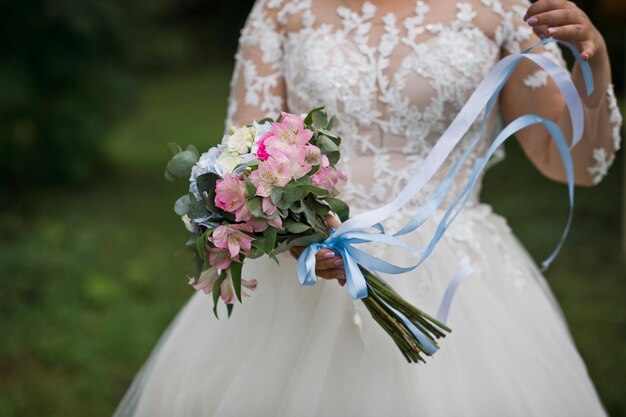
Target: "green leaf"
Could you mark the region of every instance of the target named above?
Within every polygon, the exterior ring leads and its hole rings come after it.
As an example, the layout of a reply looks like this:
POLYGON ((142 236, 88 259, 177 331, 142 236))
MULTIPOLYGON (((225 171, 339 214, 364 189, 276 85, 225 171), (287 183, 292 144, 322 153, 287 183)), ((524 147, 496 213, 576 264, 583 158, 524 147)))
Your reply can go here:
POLYGON ((174 182, 177 178, 173 176, 166 170, 165 169, 164 176, 165 180, 166 180, 170 182, 174 182))
POLYGON ((283 195, 281 201, 288 205, 285 207, 281 205, 281 208, 289 208, 289 205, 299 200, 305 195, 305 191, 292 183, 290 183, 284 188, 283 195))
POLYGON ((221 284, 226 278, 226 271, 221 271, 213 286, 212 293, 213 302, 214 304, 213 311, 216 318, 219 319, 218 310, 217 310, 219 298, 220 296, 220 288, 221 284))
POLYGON ((304 213, 307 224, 308 224, 313 228, 315 228, 318 222, 317 223, 315 213, 314 211, 309 204, 307 200, 303 205, 304 209, 304 213))
POLYGON ((270 254, 273 250, 275 248, 278 230, 276 228, 269 226, 263 233, 264 236, 266 240, 266 248, 268 249, 266 253, 270 254))
POLYGON ((328 204, 333 212, 336 213, 340 220, 345 223, 349 217, 349 206, 343 201, 339 199, 330 197, 323 200, 323 201, 328 204))
POLYGON ((201 218, 207 215, 207 209, 205 203, 197 201, 193 194, 189 194, 189 206, 187 214, 190 218, 195 219, 201 218))
POLYGON ((185 215, 189 212, 190 208, 190 196, 188 195, 184 195, 177 199, 174 205, 174 210, 177 215, 181 216, 185 215))
POLYGON ((312 120, 314 125, 318 130, 327 126, 328 122, 328 119, 325 111, 323 109, 318 111, 313 112, 312 116, 312 120))
POLYGON ((190 150, 186 150, 175 155, 170 160, 167 165, 166 170, 172 177, 179 178, 189 178, 191 171, 192 167, 197 163, 198 158, 197 154, 190 150))
POLYGON ((208 192, 215 189, 216 183, 220 178, 217 174, 211 173, 207 173, 197 177, 196 182, 198 189, 201 193, 204 192, 208 192))
POLYGON ((325 189, 313 186, 312 185, 298 184, 297 187, 313 194, 316 196, 322 196, 329 195, 329 192, 325 189))
POLYGON ((326 127, 326 130, 332 130, 333 127, 336 120, 336 116, 334 114, 330 119, 326 127))
POLYGON ((330 165, 333 166, 337 164, 340 158, 340 152, 336 151, 337 152, 329 152, 325 154, 328 158, 330 165))
POLYGON ((195 155, 196 161, 199 157, 199 153, 196 147, 195 146, 190 144, 186 147, 185 151, 193 153, 195 155))
POLYGON ((276 205, 281 199, 284 191, 283 187, 276 187, 272 189, 270 197, 273 204, 276 205))
MULTIPOLYGON (((335 134, 332 132, 328 130, 323 128, 319 128, 318 131, 319 132, 326 137, 333 139, 339 139, 339 137, 335 134)), ((335 143, 334 140, 333 143, 335 143)))
POLYGON ((318 243, 322 242, 326 239, 327 235, 320 233, 314 233, 312 234, 303 236, 290 240, 287 245, 288 247, 301 246, 307 246, 313 243, 318 243))
POLYGON ((283 223, 284 228, 288 231, 288 232, 298 234, 303 233, 311 229, 309 225, 291 220, 292 219, 286 219, 283 223))
POLYGON ((249 198, 254 197, 256 194, 256 188, 252 182, 249 179, 247 175, 244 175, 244 180, 246 188, 246 193, 249 198))
POLYGON ((250 214, 255 217, 262 218, 266 216, 263 212, 262 207, 262 200, 260 197, 256 197, 252 199, 247 203, 248 207, 248 210, 250 214))
POLYGON ((242 295, 241 280, 242 268, 243 264, 238 262, 233 262, 229 268, 236 296, 240 303, 242 302, 242 295))
POLYGON ((182 148, 175 142, 171 142, 166 145, 169 150, 172 154, 172 156, 173 156, 181 152, 182 152, 182 148))
POLYGON ((304 210, 304 206, 302 201, 300 200, 293 203, 290 208, 290 212, 294 214, 298 214, 303 212, 304 210))
POLYGON ((313 120, 313 114, 324 109, 324 106, 323 106, 312 109, 308 114, 307 114, 304 120, 304 124, 308 126, 309 126, 312 124, 313 120))
POLYGON ((231 315, 234 307, 234 304, 229 304, 225 305, 227 306, 227 313, 229 319, 231 315))
POLYGON ((332 152, 336 152, 340 150, 338 145, 332 140, 329 137, 325 136, 319 136, 318 139, 318 145, 322 153, 332 152))

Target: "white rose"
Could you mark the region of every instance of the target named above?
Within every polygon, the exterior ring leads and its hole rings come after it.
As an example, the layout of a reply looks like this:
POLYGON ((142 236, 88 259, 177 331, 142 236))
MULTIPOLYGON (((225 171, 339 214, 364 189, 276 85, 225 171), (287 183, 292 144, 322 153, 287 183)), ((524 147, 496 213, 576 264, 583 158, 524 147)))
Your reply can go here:
POLYGON ((198 233, 199 229, 196 223, 187 215, 183 215, 181 218, 185 225, 185 226, 189 232, 194 233, 198 233))
POLYGON ((224 151, 218 158, 216 162, 224 168, 226 172, 231 173, 240 162, 240 157, 236 154, 228 151, 224 151))
POLYGON ((232 135, 228 139, 227 144, 227 148, 229 152, 237 154, 244 154, 249 152, 253 141, 253 135, 251 131, 248 127, 242 127, 235 130, 232 135))

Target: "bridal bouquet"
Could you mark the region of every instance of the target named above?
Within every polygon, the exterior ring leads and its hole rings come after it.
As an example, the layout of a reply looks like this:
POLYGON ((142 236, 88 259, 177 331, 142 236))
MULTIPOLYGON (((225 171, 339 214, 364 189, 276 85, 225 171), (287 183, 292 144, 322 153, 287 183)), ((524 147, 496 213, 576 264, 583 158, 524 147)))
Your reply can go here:
MULTIPOLYGON (((191 234, 186 246, 195 253, 196 273, 188 281, 195 289, 212 295, 216 317, 220 298, 225 303, 229 317, 235 304, 259 285, 255 277, 242 278, 242 267, 245 261, 266 255, 278 262, 276 255, 293 247, 322 247, 332 232, 326 227, 325 216, 334 213, 342 222, 349 218, 349 207, 338 196, 340 187, 347 177, 335 167, 340 158, 340 138, 332 132, 334 117, 329 119, 323 108, 316 108, 304 116, 283 113, 276 121, 266 119, 247 126, 233 127, 219 145, 200 155, 192 145, 184 149, 170 145, 174 155, 167 165, 165 176, 169 179, 189 179, 189 193, 179 198, 174 208, 191 234)), ((359 296, 372 316, 391 337, 409 362, 423 361, 422 352, 430 356, 437 348, 436 339, 444 336, 450 329, 405 301, 381 279, 361 266, 356 265, 365 279, 366 292, 359 296)), ((299 264, 305 262, 302 255, 299 264)))

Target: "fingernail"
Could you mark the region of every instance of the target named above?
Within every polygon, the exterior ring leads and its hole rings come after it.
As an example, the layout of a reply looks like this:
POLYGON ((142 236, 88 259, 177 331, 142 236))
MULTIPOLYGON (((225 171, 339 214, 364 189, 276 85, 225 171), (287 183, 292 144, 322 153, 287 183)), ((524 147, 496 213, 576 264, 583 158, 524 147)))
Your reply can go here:
POLYGON ((539 38, 542 40, 543 40, 547 37, 543 34, 539 34, 539 38))
POLYGON ((332 263, 336 266, 342 265, 343 264, 343 260, 342 259, 338 259, 336 260, 332 263))
POLYGON ((551 36, 556 35, 554 34, 558 33, 558 29, 553 27, 549 27, 551 28, 548 28, 548 34, 551 36))
POLYGON ((328 251, 330 252, 327 252, 323 254, 323 258, 326 258, 327 259, 335 257, 335 255, 332 251, 328 251))
POLYGON ((585 52, 585 53, 582 54, 583 59, 585 60, 589 60, 589 54, 585 52))
POLYGON ((525 23, 528 19, 528 15, 526 13, 523 18, 523 20, 525 23))
POLYGON ((532 17, 527 20, 527 24, 530 24, 528 25, 533 26, 537 24, 538 23, 538 19, 536 17, 532 17))

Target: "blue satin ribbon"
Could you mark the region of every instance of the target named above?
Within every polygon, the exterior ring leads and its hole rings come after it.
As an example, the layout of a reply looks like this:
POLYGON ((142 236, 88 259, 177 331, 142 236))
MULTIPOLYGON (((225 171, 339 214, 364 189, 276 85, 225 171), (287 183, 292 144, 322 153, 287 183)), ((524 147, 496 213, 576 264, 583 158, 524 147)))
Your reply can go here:
MULTIPOLYGON (((413 270, 426 260, 445 232, 465 206, 481 174, 485 169, 490 158, 503 143, 519 131, 529 126, 539 124, 544 125, 552 137, 564 164, 567 178, 569 199, 569 214, 561 239, 552 253, 542 265, 546 268, 555 258, 562 246, 571 224, 573 212, 574 178, 573 164, 566 139, 559 126, 547 119, 531 114, 522 116, 507 125, 494 140, 484 156, 476 161, 470 177, 465 187, 446 211, 427 247, 423 249, 409 245, 398 238, 417 229, 437 210, 454 181, 460 169, 482 137, 487 118, 494 106, 501 90, 516 68, 523 59, 529 59, 545 70, 560 90, 569 111, 572 125, 571 147, 575 146, 582 138, 584 127, 584 114, 581 100, 568 72, 544 56, 528 53, 534 48, 557 40, 547 39, 534 45, 523 52, 505 57, 489 72, 439 141, 435 145, 418 171, 396 198, 384 206, 351 218, 335 229, 325 241, 308 246, 298 259, 298 277, 302 285, 314 285, 316 281, 315 269, 317 252, 323 248, 332 250, 343 258, 346 274, 346 281, 350 295, 357 300, 368 295, 366 282, 360 266, 373 273, 401 274, 413 270), (458 160, 454 163, 435 191, 413 217, 399 231, 392 235, 385 233, 379 223, 393 215, 416 195, 446 161, 449 155, 481 113, 485 107, 481 129, 458 160), (394 265, 359 250, 353 245, 374 242, 404 249, 413 253, 421 253, 420 261, 406 268, 394 265)), ((440 314, 446 317, 456 288, 469 274, 468 270, 462 269, 451 282, 439 308, 440 314)), ((574 53, 583 73, 587 94, 593 93, 593 76, 588 63, 582 60, 574 45, 558 40, 574 53)), ((401 314, 395 311, 401 319, 419 341, 425 336, 401 314)))

